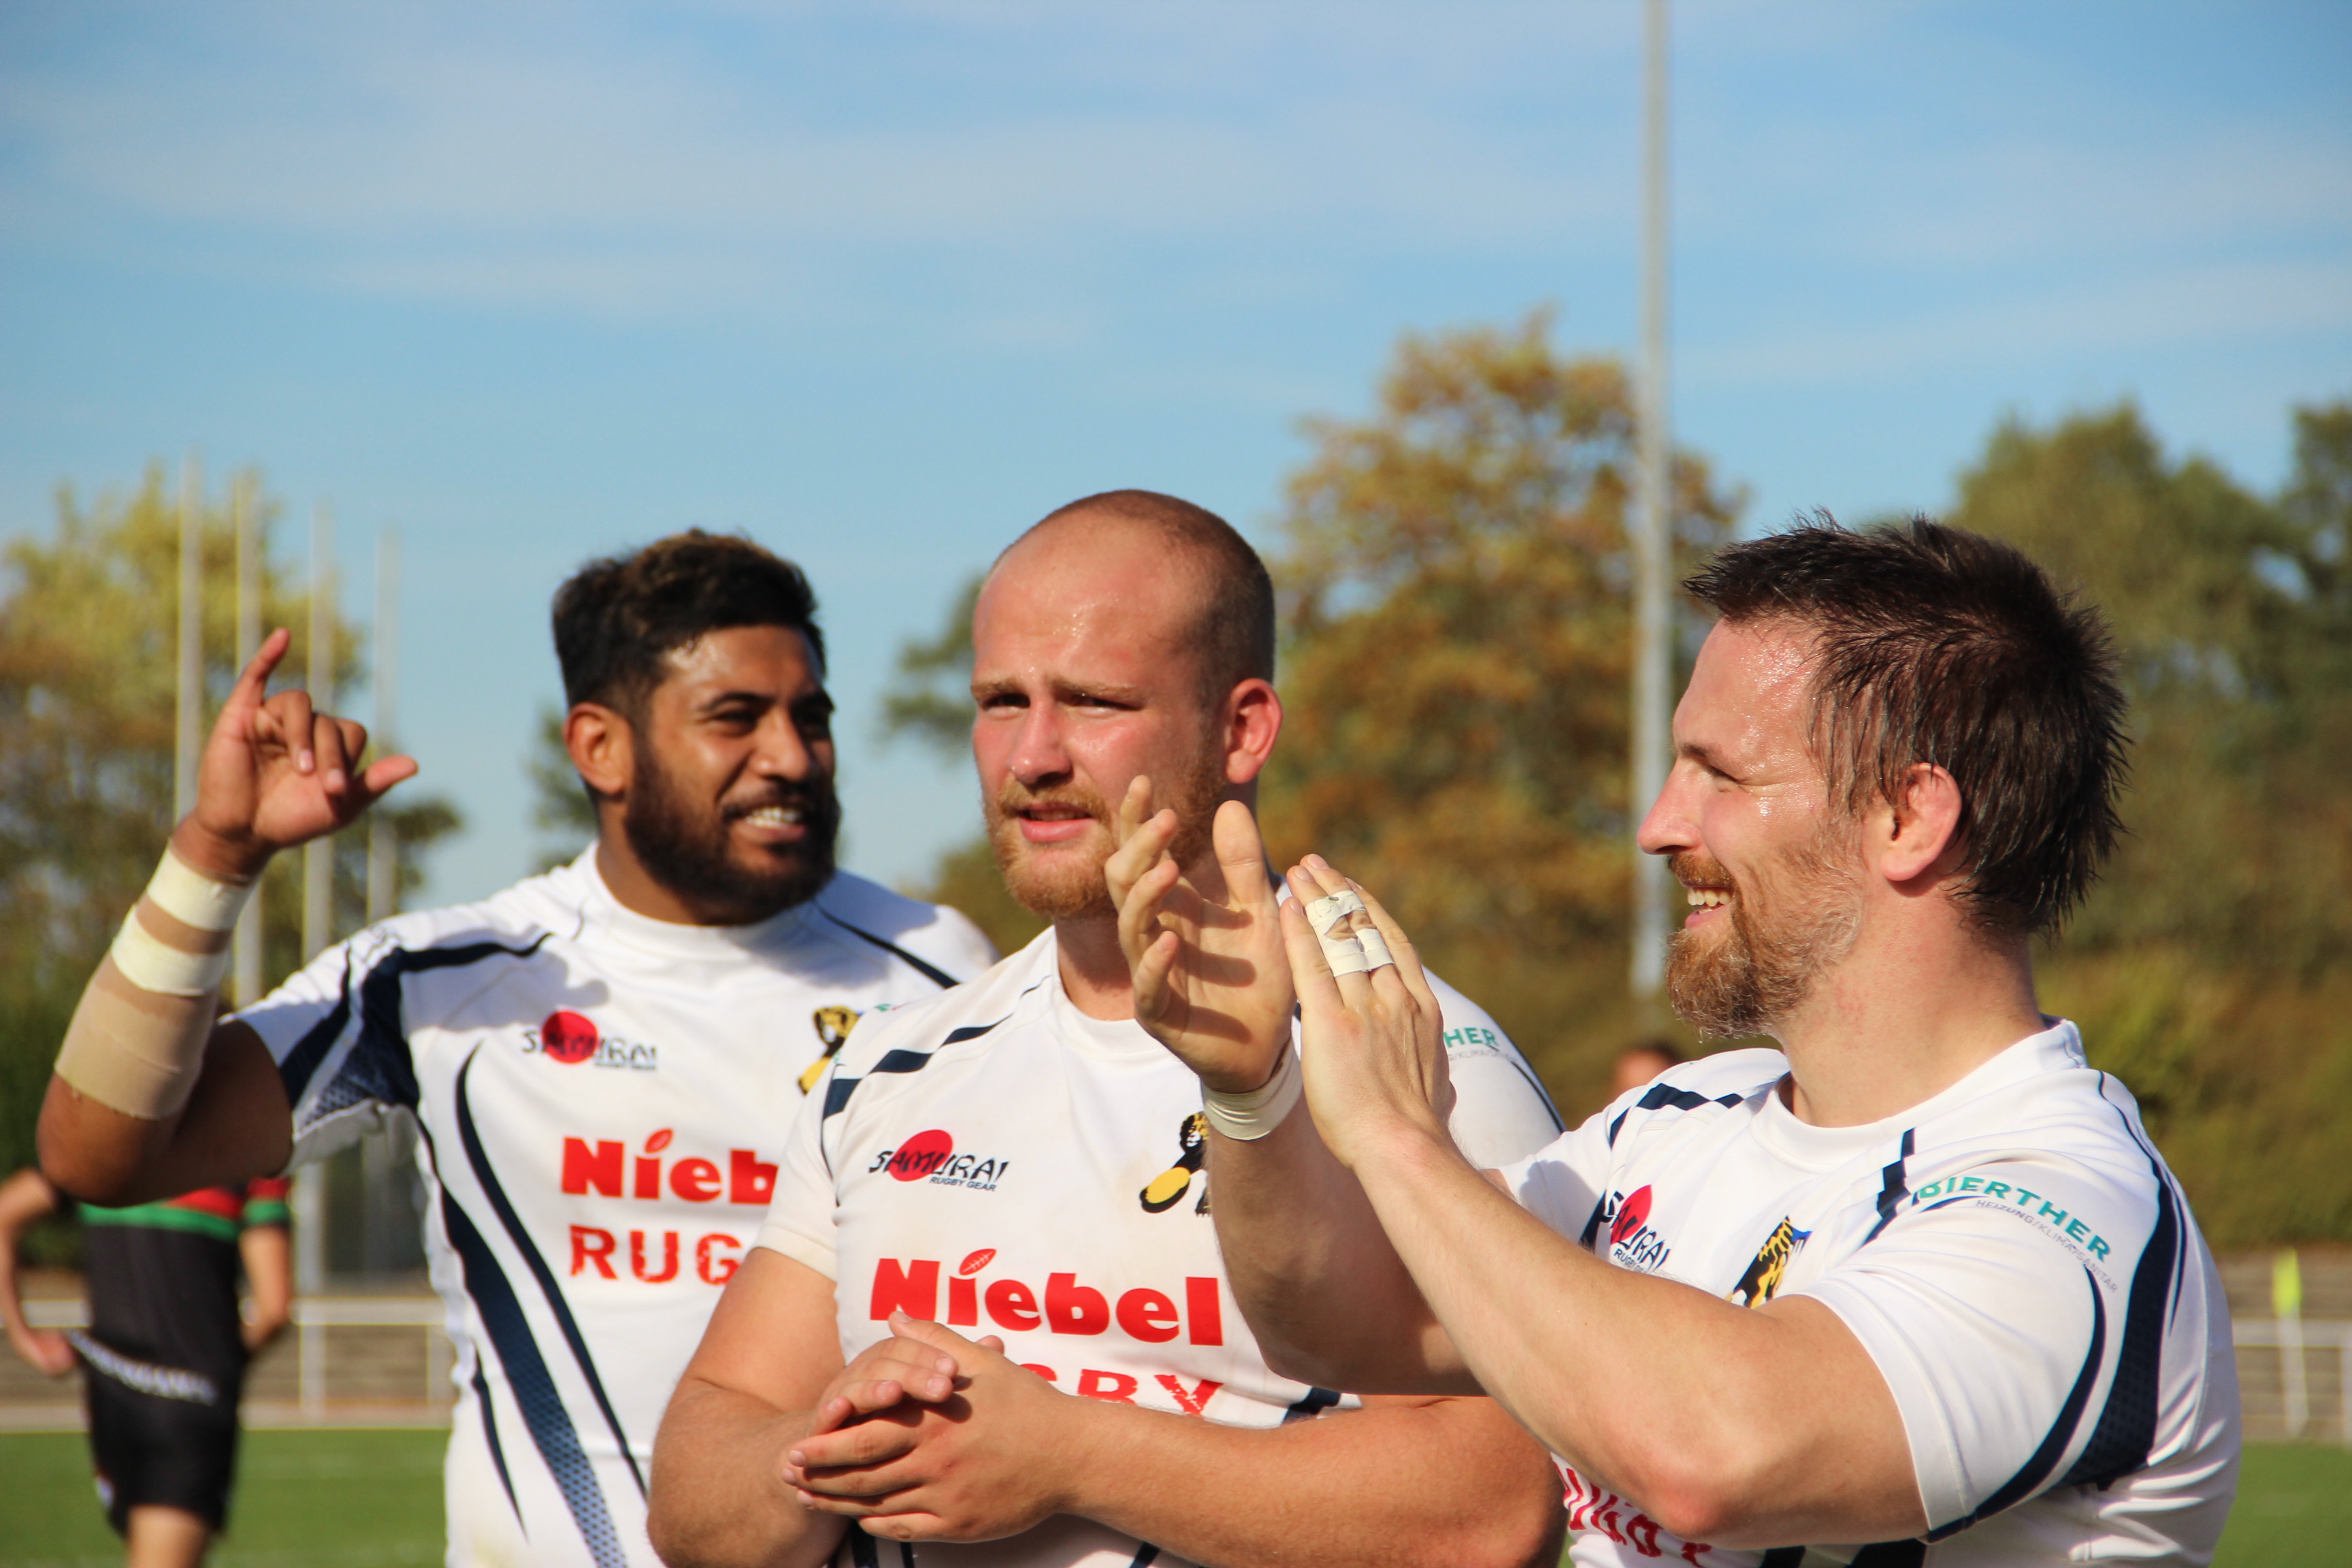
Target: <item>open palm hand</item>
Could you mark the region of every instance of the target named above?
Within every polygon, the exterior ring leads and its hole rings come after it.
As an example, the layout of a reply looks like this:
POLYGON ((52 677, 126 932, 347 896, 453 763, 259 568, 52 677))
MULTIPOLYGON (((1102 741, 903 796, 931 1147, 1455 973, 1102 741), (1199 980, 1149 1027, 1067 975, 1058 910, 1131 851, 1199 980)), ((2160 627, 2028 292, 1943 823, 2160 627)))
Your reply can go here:
POLYGON ((1216 1090, 1244 1093, 1265 1083, 1290 1038, 1294 993, 1273 886, 1267 874, 1262 841, 1248 806, 1230 800, 1219 807, 1213 827, 1213 854, 1195 866, 1180 867, 1168 853, 1179 826, 1174 811, 1150 812, 1151 784, 1140 777, 1132 784, 1118 815, 1120 845, 1106 867, 1112 899, 1118 910, 1118 937, 1129 967, 1137 1020, 1216 1090))

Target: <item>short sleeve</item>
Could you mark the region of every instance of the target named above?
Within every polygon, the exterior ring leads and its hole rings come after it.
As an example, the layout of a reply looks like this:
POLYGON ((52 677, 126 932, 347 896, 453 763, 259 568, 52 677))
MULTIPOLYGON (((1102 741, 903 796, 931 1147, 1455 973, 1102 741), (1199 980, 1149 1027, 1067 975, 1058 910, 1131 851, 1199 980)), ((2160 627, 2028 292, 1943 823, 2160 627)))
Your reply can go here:
POLYGON ((801 1102, 786 1137, 771 1205, 754 1244, 795 1259, 830 1279, 836 1278, 836 1186, 823 1143, 824 1128, 839 1057, 801 1102))
POLYGON ((1512 1197, 1554 1231, 1589 1248, 1602 1210, 1610 1171, 1611 1151, 1605 1110, 1517 1163, 1496 1167, 1512 1197))
POLYGON ((1559 1135, 1563 1125, 1551 1101, 1514 1043, 1482 1008, 1432 975, 1433 986, 1440 1001, 1449 1073, 1456 1096, 1448 1129, 1463 1155, 1479 1169, 1497 1168, 1527 1157, 1559 1135))
POLYGON ((293 1114, 294 1146, 289 1170, 324 1157, 382 1128, 393 1108, 415 1106, 416 1085, 405 1042, 393 1026, 399 1011, 362 1006, 362 991, 370 977, 398 948, 381 926, 326 949, 260 1002, 236 1014, 236 1020, 256 1030, 277 1064, 293 1114))
POLYGON ((2123 1338, 2116 1252, 2135 1257, 2149 1235, 2147 1201, 2083 1170, 2043 1160, 1972 1163, 1966 1177, 1952 1176, 1948 1195, 1906 1209, 1821 1279, 1794 1290, 1829 1307, 1860 1340, 1888 1384, 1901 1413, 1927 1516, 1936 1529, 2015 1504, 2056 1482, 2091 1438, 2123 1338))

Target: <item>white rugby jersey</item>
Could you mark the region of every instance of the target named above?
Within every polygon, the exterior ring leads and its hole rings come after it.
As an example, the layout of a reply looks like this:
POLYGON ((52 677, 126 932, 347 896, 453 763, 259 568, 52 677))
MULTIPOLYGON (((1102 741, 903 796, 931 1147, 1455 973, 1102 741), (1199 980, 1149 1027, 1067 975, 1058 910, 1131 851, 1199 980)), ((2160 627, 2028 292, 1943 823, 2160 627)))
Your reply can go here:
POLYGON ((428 1149, 426 1237, 432 1280, 446 1304, 458 1394, 446 1474, 450 1563, 656 1565, 646 1531, 646 1480, 659 1416, 771 1197, 782 1134, 803 1094, 799 1083, 873 1006, 929 995, 994 961, 987 942, 965 918, 842 872, 811 902, 750 928, 705 928, 656 921, 622 909, 596 875, 593 852, 477 904, 397 917, 330 950, 242 1017, 269 1045, 294 1108, 297 1163, 322 1156, 404 1110, 416 1117, 428 1149))
POLYGON ((2062 1022, 2008 1048, 1941 1094, 1883 1122, 1831 1130, 1801 1122, 1777 1092, 1788 1063, 1778 1050, 1731 1051, 1673 1068, 1505 1174, 1519 1202, 1552 1227, 1620 1266, 1676 1279, 1751 1307, 1780 1294, 1809 1295, 1835 1311, 1870 1353, 1898 1404, 1931 1531, 1921 1542, 1737 1552, 1674 1539, 1629 1500, 1563 1464, 1575 1564, 1622 1568, 1664 1558, 1728 1568, 1853 1563, 1857 1568, 1950 1568, 2089 1561, 2210 1563, 2234 1491, 2239 1442, 2238 1400, 2227 1306, 2210 1252, 2122 1083, 2086 1066, 2074 1026, 2062 1022))
MULTIPOLYGON (((1279 1377, 1266 1368, 1227 1284, 1211 1216, 1199 1079, 1133 1020, 1092 1020, 1066 997, 1052 931, 973 984, 868 1020, 835 1063, 828 1082, 803 1106, 786 1142, 773 1205, 755 1241, 834 1279, 845 1358, 887 1336, 892 1309, 946 1323, 970 1337, 1000 1334, 1010 1356, 1066 1392, 1238 1426, 1269 1427, 1353 1399, 1279 1377)), ((1517 1049, 1484 1012, 1432 976, 1443 1007, 1456 1099, 1453 1134, 1471 1157, 1493 1166, 1527 1154, 1558 1135, 1558 1116, 1517 1049)), ((1183 1568, 1182 1561, 1101 1524, 1064 1515, 1013 1539, 981 1543, 922 1542, 916 1550, 923 1568, 1123 1568, 1144 1563, 1183 1568)), ((877 1543, 853 1528, 838 1561, 875 1563, 877 1543)), ((897 1546, 881 1544, 879 1560, 899 1568, 897 1546)))

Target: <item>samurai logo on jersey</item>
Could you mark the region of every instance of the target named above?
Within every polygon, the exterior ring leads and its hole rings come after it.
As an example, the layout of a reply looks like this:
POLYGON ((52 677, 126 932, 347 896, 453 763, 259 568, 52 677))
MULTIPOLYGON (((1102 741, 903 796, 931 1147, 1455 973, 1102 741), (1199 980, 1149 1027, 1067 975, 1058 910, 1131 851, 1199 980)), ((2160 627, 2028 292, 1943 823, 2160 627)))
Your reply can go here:
MULTIPOLYGON (((1206 1121, 1202 1113, 1195 1111, 1181 1118, 1176 1135, 1181 1152, 1175 1163, 1151 1179, 1138 1195, 1144 1212, 1157 1214, 1171 1208, 1185 1195, 1204 1162, 1206 1143, 1206 1121)), ((1210 1197, 1205 1186, 1194 1212, 1199 1215, 1209 1214, 1210 1197)))
POLYGON ((1009 1166, 1010 1159, 955 1153, 952 1136, 947 1131, 935 1129, 912 1134, 896 1148, 878 1151, 866 1169, 868 1175, 887 1170, 898 1182, 928 1181, 930 1184, 993 1191, 1009 1166))
POLYGON ((658 1070, 658 1047, 651 1044, 634 1042, 602 1034, 593 1021, 579 1013, 560 1009, 550 1014, 537 1028, 524 1029, 524 1055, 537 1054, 566 1066, 592 1062, 598 1068, 649 1072, 658 1070))
POLYGON ((1608 1213, 1609 1233, 1608 1258, 1619 1266, 1648 1274, 1662 1267, 1672 1250, 1660 1234, 1648 1224, 1653 1202, 1653 1188, 1646 1184, 1629 1195, 1612 1194, 1608 1213))
POLYGON ((1749 1307, 1758 1307, 1773 1299, 1790 1261, 1811 1233, 1795 1229, 1790 1217, 1784 1216, 1761 1246, 1727 1298, 1735 1303, 1749 1307))

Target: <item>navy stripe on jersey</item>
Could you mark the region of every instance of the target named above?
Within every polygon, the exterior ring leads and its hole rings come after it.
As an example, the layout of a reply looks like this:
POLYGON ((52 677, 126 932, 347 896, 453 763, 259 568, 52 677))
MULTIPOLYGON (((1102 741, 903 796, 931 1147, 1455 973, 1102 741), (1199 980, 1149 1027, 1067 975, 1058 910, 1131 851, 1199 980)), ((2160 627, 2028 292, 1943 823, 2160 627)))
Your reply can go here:
POLYGON ((1300 1420, 1316 1418, 1324 1409, 1336 1405, 1341 1395, 1339 1392, 1311 1385, 1307 1394, 1287 1408, 1282 1419, 1283 1426, 1300 1420))
POLYGON ((489 1387, 478 1361, 471 1384, 477 1396, 478 1407, 488 1449, 497 1473, 515 1514, 518 1524, 528 1538, 528 1527, 522 1518, 496 1426, 489 1387))
POLYGON ((1874 1543, 1864 1546, 1851 1560, 1850 1568, 1921 1568, 1926 1559, 1927 1542, 1919 1538, 1874 1543))
POLYGON ((874 1538, 866 1532, 859 1525, 853 1521, 847 1529, 847 1542, 854 1568, 880 1568, 878 1551, 874 1538))
POLYGON ((898 959, 944 989, 950 989, 960 984, 956 978, 912 953, 877 935, 851 924, 820 905, 817 910, 844 930, 898 959))
POLYGON ((1906 1129, 1902 1137, 1897 1159, 1882 1169, 1882 1190, 1876 1201, 1878 1218, 1861 1244, 1865 1246, 1884 1231, 1895 1216, 1900 1201, 1908 1194, 1905 1165, 1915 1152, 1915 1129, 1906 1129))
MULTIPOLYGON (((490 941, 416 950, 389 947, 357 982, 360 1024, 357 1041, 311 1112, 312 1122, 371 1099, 415 1109, 420 1098, 408 1049, 402 981, 407 973, 470 965, 499 955, 520 959, 533 955, 547 938, 544 934, 520 948, 490 941)), ((342 994, 326 1016, 303 1036, 278 1068, 289 1102, 298 1104, 350 1021, 355 981, 347 972, 342 994)))
MULTIPOLYGON (((1618 1135, 1632 1109, 1652 1110, 1669 1108, 1687 1111, 1711 1104, 1730 1108, 1743 1104, 1745 1096, 1730 1092, 1711 1098, 1660 1082, 1649 1088, 1633 1108, 1620 1113, 1609 1125, 1607 1142, 1612 1149, 1618 1135)), ((1547 1095, 1545 1102, 1550 1104, 1547 1095)))
MULTIPOLYGON (((935 1046, 928 1049, 895 1048, 886 1053, 864 1076, 884 1073, 903 1074, 922 1070, 938 1049, 987 1035, 1007 1020, 1002 1017, 986 1025, 964 1025, 952 1029, 935 1046)), ((843 1078, 836 1072, 828 1084, 821 1120, 828 1120, 845 1110, 862 1078, 843 1078)), ((1044 983, 1041 979, 1024 990, 1021 994, 1024 998, 1044 983)))
POLYGON ((2077 1431, 2103 1362, 2105 1324, 2104 1298, 2097 1282, 2085 1268, 2084 1277, 2094 1306, 2094 1321, 2086 1359, 2055 1422, 2026 1465, 1967 1517, 1929 1531, 1924 1540, 1937 1542, 2039 1494, 2077 1431))
POLYGON ((2103 1488, 2146 1467, 2158 1424, 2162 1350, 2169 1300, 2177 1293, 2177 1261, 2183 1252, 2179 1199, 2159 1160, 2142 1144, 2158 1187, 2158 1221, 2135 1269, 2127 1301, 2116 1366, 2102 1414, 2086 1447, 2060 1485, 2095 1484, 2103 1488))
POLYGON ((1806 1550, 1803 1546, 1771 1548, 1763 1553, 1759 1568, 1800 1568, 1806 1550))
POLYGON ((1160 1550, 1158 1546, 1149 1543, 1142 1543, 1128 1568, 1148 1568, 1156 1561, 1160 1550))
POLYGON ((460 1068, 456 1081, 456 1111, 462 1142, 475 1176, 541 1290, 639 1490, 645 1496, 646 1482, 634 1453, 567 1301, 554 1278, 491 1170, 470 1112, 469 1075, 478 1047, 460 1068))
POLYGON ((1527 1082, 1551 1121, 1556 1133, 1565 1132, 1566 1124, 1551 1097, 1521 1057, 1515 1052, 1507 1058, 1527 1082))
POLYGON ((625 1568, 625 1559, 600 1487, 512 1288, 482 1237, 462 1207, 444 1188, 443 1205, 445 1230, 462 1264, 467 1288, 516 1398, 525 1424, 562 1492, 598 1568, 625 1568))

